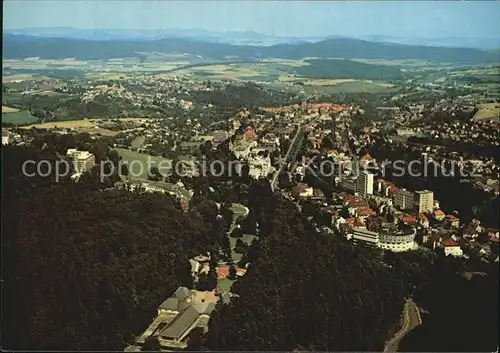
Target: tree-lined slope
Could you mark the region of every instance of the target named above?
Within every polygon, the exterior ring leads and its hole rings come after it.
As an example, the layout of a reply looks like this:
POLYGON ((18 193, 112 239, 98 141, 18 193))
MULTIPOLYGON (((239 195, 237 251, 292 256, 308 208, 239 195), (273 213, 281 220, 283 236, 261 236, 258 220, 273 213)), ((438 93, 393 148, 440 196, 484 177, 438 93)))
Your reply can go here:
POLYGON ((188 53, 216 59, 224 58, 230 56, 245 59, 270 57, 277 58, 299 59, 306 57, 329 58, 346 58, 385 59, 401 60, 408 59, 418 59, 441 62, 474 63, 498 63, 498 52, 493 52, 467 48, 431 47, 372 42, 354 39, 337 38, 311 43, 281 44, 266 46, 235 45, 200 41, 188 39, 172 38, 138 41, 112 40, 91 40, 60 38, 45 38, 32 36, 5 34, 3 38, 3 59, 17 59, 29 57, 40 57, 45 59, 74 58, 85 60, 94 60, 136 56, 141 52, 180 53, 188 53))

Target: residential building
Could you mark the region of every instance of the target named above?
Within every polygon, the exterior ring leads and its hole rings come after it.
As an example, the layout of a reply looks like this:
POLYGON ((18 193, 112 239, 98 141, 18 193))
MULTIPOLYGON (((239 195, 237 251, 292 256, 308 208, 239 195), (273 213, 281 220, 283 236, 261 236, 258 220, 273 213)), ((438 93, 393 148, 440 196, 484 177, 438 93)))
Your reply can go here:
MULTIPOLYGON (((382 231, 377 232, 368 230, 364 227, 356 226, 357 222, 354 222, 352 229, 347 235, 348 239, 351 239, 356 242, 362 242, 378 247, 378 248, 395 252, 399 252, 410 251, 418 249, 418 245, 415 241, 416 230, 413 227, 403 231, 395 229, 393 225, 386 225, 382 231)), ((349 220, 345 220, 349 223, 349 220)))
POLYGON ((365 228, 359 227, 353 227, 352 234, 351 232, 352 239, 356 242, 361 241, 371 245, 377 246, 378 248, 379 242, 379 233, 371 231, 369 231, 365 228))
POLYGON ((374 174, 366 172, 361 172, 358 176, 356 182, 356 192, 361 195, 372 195, 373 193, 374 174))
POLYGON ((380 233, 379 238, 379 248, 396 252, 401 252, 415 250, 418 248, 418 244, 414 241, 416 233, 416 231, 414 228, 410 228, 405 231, 399 231, 385 230, 380 233))
POLYGON ((305 184, 300 184, 292 188, 292 194, 296 197, 304 198, 313 196, 314 192, 313 188, 308 186, 305 184))
POLYGON ((417 214, 431 212, 433 211, 434 205, 433 192, 428 190, 423 190, 421 191, 416 191, 414 194, 414 207, 416 208, 417 214))
POLYGON ((444 220, 445 216, 445 214, 442 210, 438 209, 432 213, 434 219, 440 221, 444 220))
POLYGON ((444 220, 450 227, 454 228, 458 228, 459 226, 459 218, 451 214, 445 216, 444 220))
POLYGON ((451 239, 443 239, 442 241, 441 239, 441 244, 444 248, 445 257, 449 255, 458 257, 463 255, 463 252, 458 243, 451 239))
POLYGON ((7 130, 2 130, 2 145, 8 145, 9 143, 9 131, 7 130))
POLYGON ((410 191, 405 189, 400 189, 395 192, 394 197, 394 205, 398 208, 402 210, 405 210, 413 208, 413 201, 414 197, 413 192, 410 191))
POLYGON ((192 330, 197 327, 207 330, 209 318, 215 307, 218 300, 222 297, 223 302, 227 302, 231 299, 228 292, 221 296, 216 291, 201 291, 191 290, 185 287, 179 287, 172 296, 168 298, 159 305, 158 310, 158 315, 153 322, 139 338, 136 342, 136 346, 141 346, 151 337, 156 337, 163 350, 179 350, 187 348, 187 337, 192 330))
POLYGON ((76 149, 68 149, 66 155, 69 157, 73 158, 73 162, 76 173, 84 173, 90 169, 95 166, 95 156, 91 153, 87 151, 79 151, 76 149))

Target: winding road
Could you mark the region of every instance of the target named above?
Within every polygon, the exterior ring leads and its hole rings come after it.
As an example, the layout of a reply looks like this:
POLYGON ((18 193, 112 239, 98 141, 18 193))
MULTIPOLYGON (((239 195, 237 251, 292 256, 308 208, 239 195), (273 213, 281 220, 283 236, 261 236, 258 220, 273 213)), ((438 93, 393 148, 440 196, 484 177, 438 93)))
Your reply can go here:
POLYGON ((419 309, 413 301, 410 298, 405 304, 403 312, 403 321, 401 329, 387 342, 383 352, 397 352, 399 343, 404 336, 410 331, 422 323, 420 314, 419 309))

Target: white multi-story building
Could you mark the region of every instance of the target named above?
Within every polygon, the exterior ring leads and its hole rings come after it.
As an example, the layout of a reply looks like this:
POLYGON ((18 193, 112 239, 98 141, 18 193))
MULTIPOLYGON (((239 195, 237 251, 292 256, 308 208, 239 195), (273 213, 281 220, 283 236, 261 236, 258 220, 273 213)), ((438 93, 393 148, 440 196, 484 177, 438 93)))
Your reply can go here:
POLYGON ((396 207, 402 210, 410 209, 413 208, 414 195, 411 191, 404 189, 398 189, 394 195, 394 203, 396 207))
POLYGON ((411 231, 403 232, 404 231, 390 232, 386 232, 384 231, 380 233, 379 246, 381 249, 388 250, 395 252, 401 252, 415 250, 418 248, 418 244, 414 240, 416 233, 416 229, 411 229, 411 231))
POLYGON ((258 179, 262 177, 266 177, 276 169, 271 165, 271 160, 269 156, 265 157, 257 156, 250 157, 248 161, 250 169, 249 174, 252 178, 258 179))
POLYGON ((9 131, 7 130, 2 130, 2 145, 8 145, 9 143, 9 131))
POLYGON ((67 156, 73 158, 73 162, 76 173, 84 173, 90 169, 95 166, 95 156, 91 153, 87 151, 79 151, 76 149, 67 149, 67 156))
POLYGON ((419 214, 428 212, 432 212, 434 208, 434 205, 433 192, 428 190, 423 190, 421 191, 416 191, 414 194, 414 206, 419 214))
POLYGON ((356 192, 361 195, 372 195, 373 193, 374 174, 367 172, 362 172, 357 176, 356 185, 356 192))
POLYGON ((377 247, 384 250, 388 250, 394 252, 400 252, 416 250, 418 248, 418 244, 414 240, 416 232, 415 229, 405 232, 399 231, 393 232, 385 230, 386 231, 378 232, 370 231, 363 227, 354 227, 351 234, 348 235, 348 238, 352 238, 355 242, 363 242, 377 247))
POLYGON ((351 235, 352 239, 356 242, 361 241, 378 247, 379 245, 379 233, 377 232, 370 231, 363 227, 354 227, 351 235))

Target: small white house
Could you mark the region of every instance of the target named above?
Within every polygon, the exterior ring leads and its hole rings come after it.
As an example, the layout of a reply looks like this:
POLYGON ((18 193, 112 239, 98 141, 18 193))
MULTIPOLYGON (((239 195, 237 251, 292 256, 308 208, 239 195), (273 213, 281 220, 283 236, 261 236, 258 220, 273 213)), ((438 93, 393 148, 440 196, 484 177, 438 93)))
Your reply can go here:
POLYGON ((450 255, 452 256, 459 257, 463 255, 463 252, 458 243, 451 239, 444 239, 440 242, 444 248, 445 257, 446 256, 450 255))

